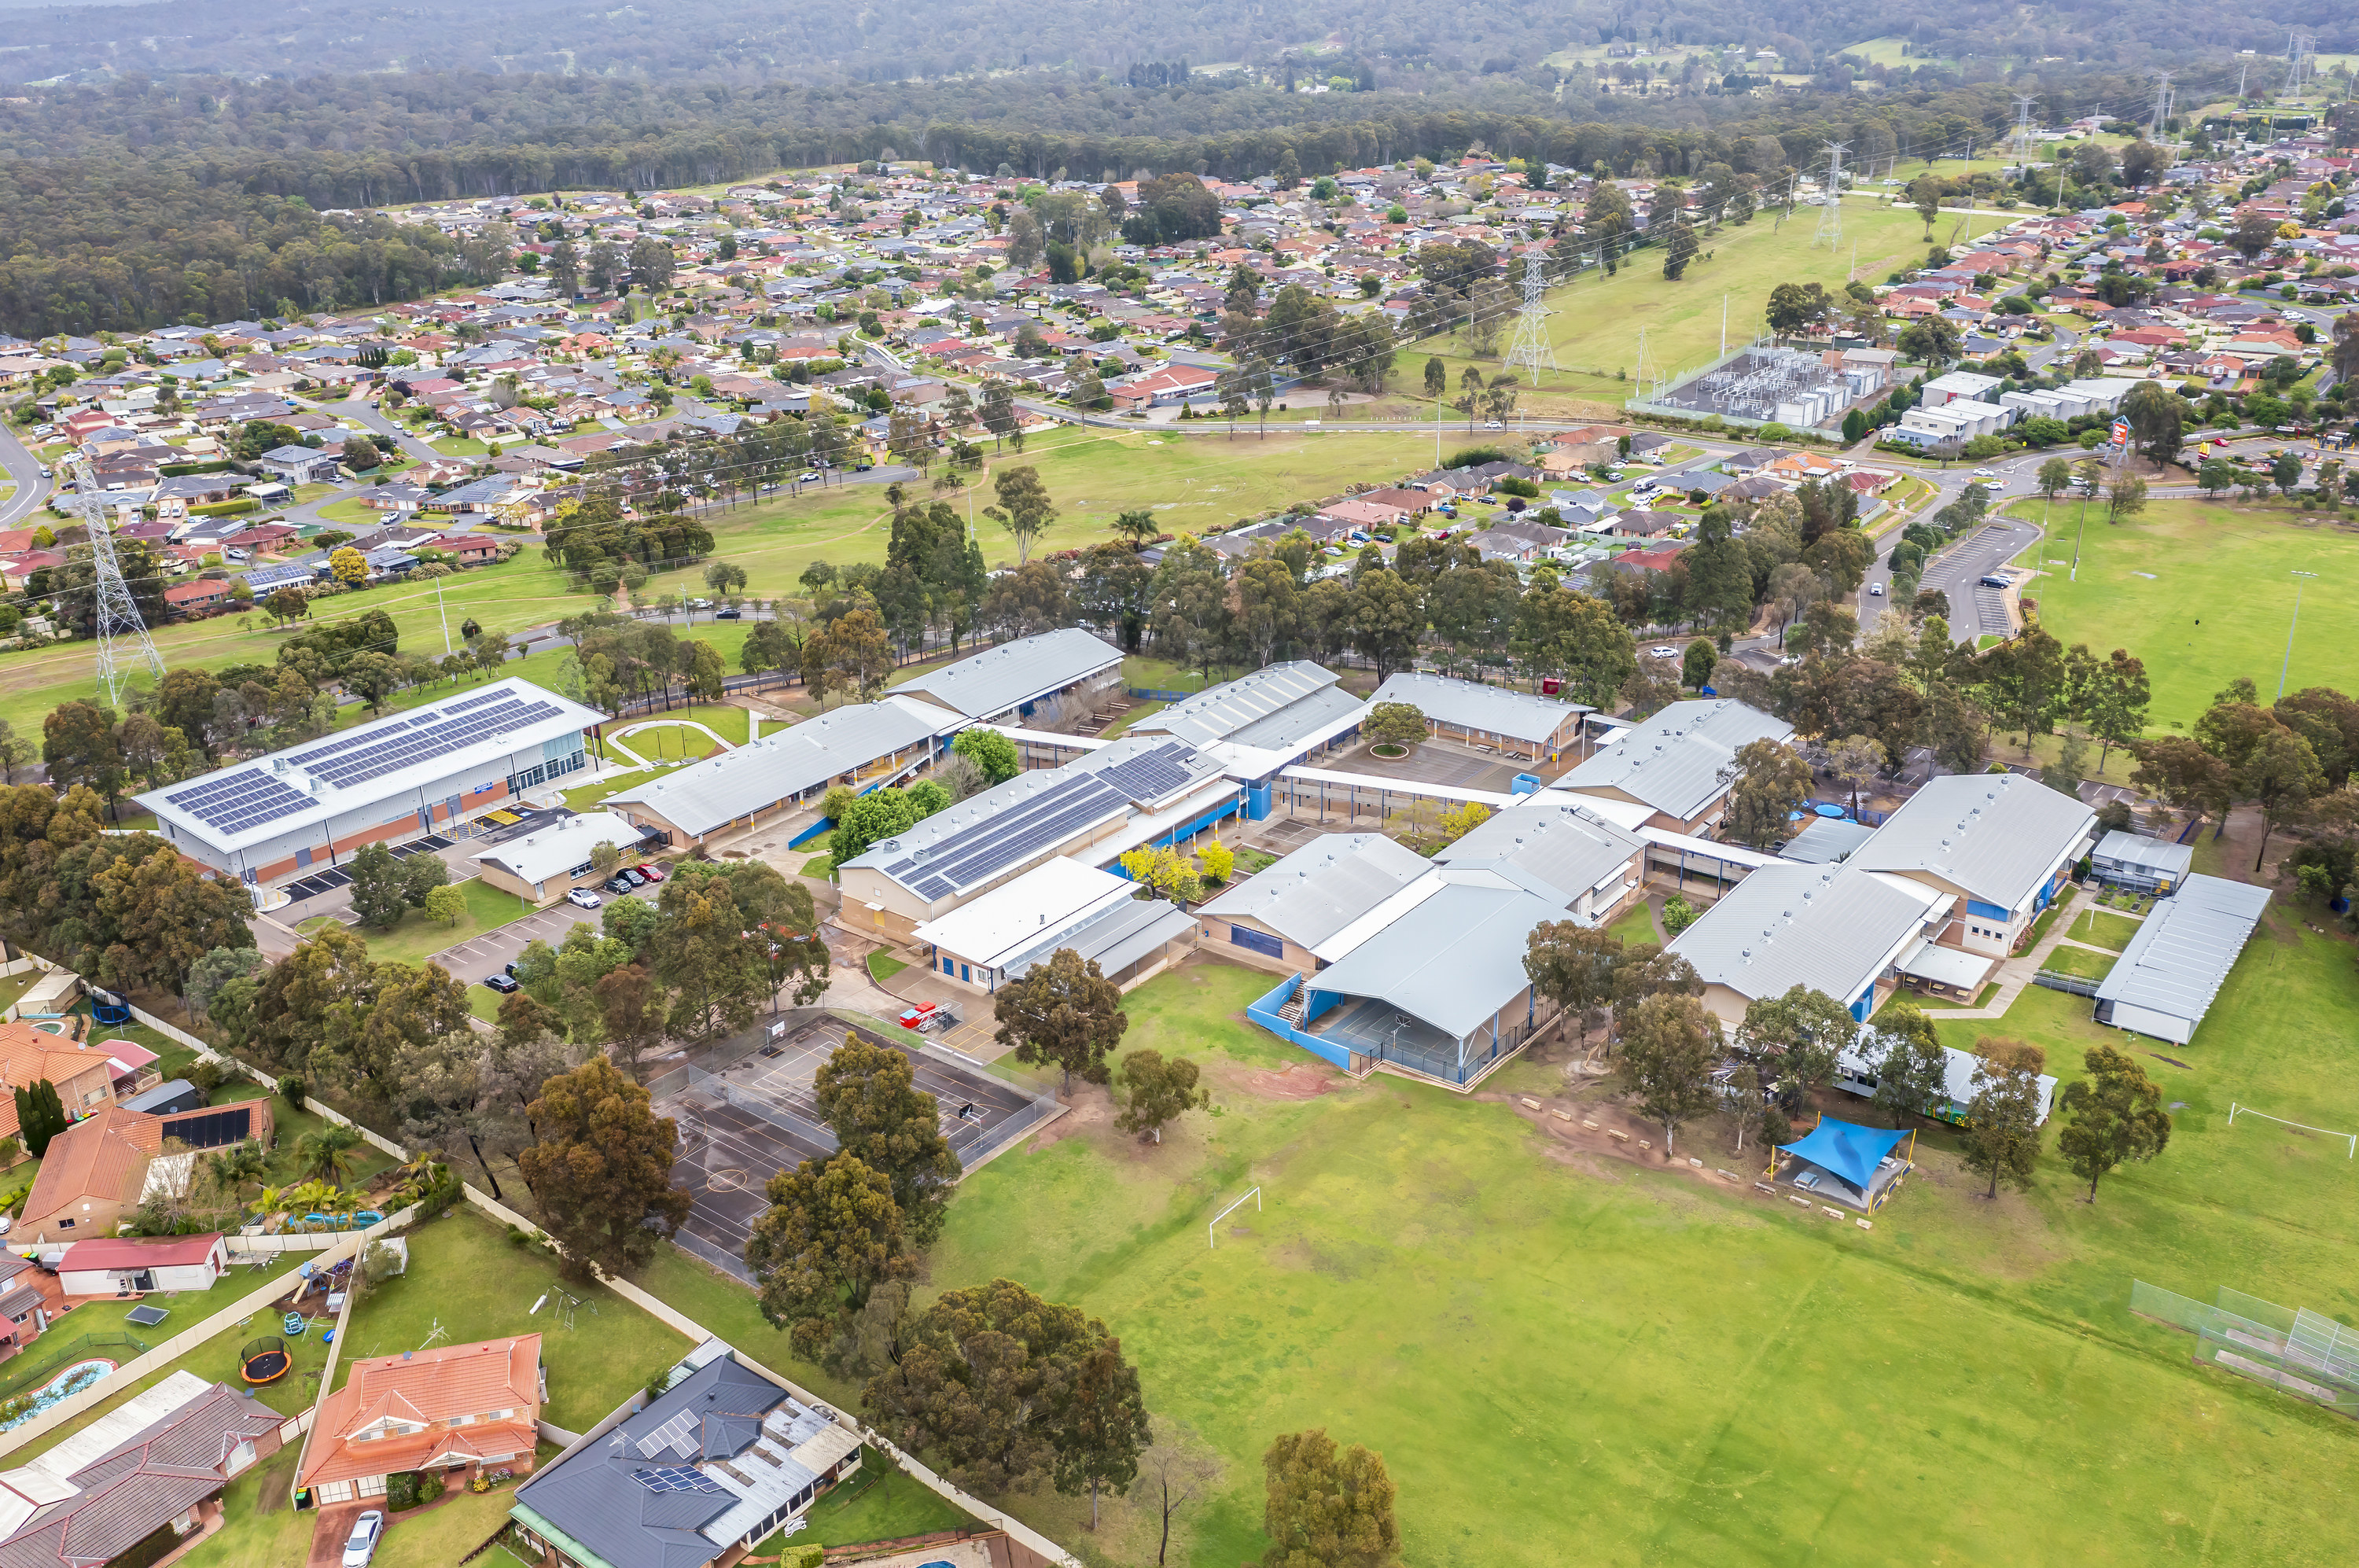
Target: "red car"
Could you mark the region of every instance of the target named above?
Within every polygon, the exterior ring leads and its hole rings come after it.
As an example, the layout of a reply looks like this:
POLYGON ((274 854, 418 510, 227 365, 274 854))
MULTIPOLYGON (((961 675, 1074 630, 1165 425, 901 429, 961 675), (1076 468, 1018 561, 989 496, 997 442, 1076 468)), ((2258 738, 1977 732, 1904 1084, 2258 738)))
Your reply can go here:
POLYGON ((904 1009, 898 1016, 898 1021, 902 1027, 921 1032, 938 1011, 938 1004, 929 1001, 914 1004, 904 1009))
POLYGON ((666 874, 658 866, 651 865, 641 865, 633 868, 650 882, 660 883, 666 879, 666 874))

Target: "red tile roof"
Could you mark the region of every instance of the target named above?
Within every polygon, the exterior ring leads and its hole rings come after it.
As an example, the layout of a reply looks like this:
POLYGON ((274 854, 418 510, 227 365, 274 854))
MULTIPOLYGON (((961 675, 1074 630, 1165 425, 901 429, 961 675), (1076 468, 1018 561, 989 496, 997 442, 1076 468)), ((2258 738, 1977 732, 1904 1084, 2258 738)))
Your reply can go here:
POLYGON ((529 1454, 535 1444, 540 1403, 539 1334, 458 1345, 354 1362, 347 1383, 322 1401, 299 1486, 392 1474, 463 1455, 529 1454), (355 1435, 397 1421, 419 1430, 354 1440, 355 1435), (514 1413, 500 1421, 481 1419, 501 1409, 514 1413))

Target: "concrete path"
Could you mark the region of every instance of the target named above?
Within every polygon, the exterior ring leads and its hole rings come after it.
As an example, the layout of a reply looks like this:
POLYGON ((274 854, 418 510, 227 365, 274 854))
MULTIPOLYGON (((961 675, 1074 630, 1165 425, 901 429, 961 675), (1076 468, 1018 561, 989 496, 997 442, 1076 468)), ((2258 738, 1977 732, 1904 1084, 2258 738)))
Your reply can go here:
MULTIPOLYGON (((2032 949, 2020 955, 2004 960, 1996 972, 1999 989, 1986 1005, 1972 1008, 1940 1009, 1936 1017, 1940 1019, 1995 1018, 2004 1016, 2042 967, 2049 954, 2060 944, 2085 948, 2091 944, 2070 940, 2068 934, 2073 922, 2094 905, 2082 904, 2077 897, 2070 919, 2061 918, 2032 949)), ((2109 913, 2124 913, 2125 918, 2135 920, 2142 918, 2117 910, 2105 910, 2109 913)), ((2094 947, 2093 951, 2112 952, 2108 949, 2094 947)))

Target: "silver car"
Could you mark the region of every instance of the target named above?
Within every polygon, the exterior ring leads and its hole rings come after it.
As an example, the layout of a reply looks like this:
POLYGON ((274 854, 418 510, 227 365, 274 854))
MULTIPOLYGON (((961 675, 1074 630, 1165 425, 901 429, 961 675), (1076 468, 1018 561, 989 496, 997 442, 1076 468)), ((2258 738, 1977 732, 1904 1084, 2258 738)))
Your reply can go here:
POLYGON ((386 1520, 385 1513, 372 1509, 363 1513, 355 1519, 353 1530, 345 1544, 342 1559, 342 1568, 367 1568, 381 1539, 386 1520))

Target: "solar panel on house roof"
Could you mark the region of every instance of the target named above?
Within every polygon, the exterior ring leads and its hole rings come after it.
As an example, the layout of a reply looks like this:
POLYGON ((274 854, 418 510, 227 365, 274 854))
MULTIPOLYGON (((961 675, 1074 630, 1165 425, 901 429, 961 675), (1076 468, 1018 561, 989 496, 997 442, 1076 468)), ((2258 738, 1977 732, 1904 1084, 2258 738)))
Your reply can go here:
POLYGON ((1189 769, 1178 760, 1189 748, 1177 742, 1169 743, 1103 770, 1101 775, 1134 800, 1147 800, 1158 799, 1186 786, 1192 779, 1189 769))
POLYGON ((726 1489, 717 1482, 692 1467, 672 1465, 635 1470, 633 1476, 650 1491, 660 1495, 678 1492, 691 1492, 711 1495, 723 1495, 726 1489))

